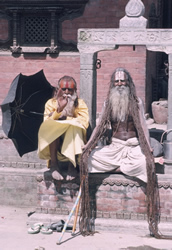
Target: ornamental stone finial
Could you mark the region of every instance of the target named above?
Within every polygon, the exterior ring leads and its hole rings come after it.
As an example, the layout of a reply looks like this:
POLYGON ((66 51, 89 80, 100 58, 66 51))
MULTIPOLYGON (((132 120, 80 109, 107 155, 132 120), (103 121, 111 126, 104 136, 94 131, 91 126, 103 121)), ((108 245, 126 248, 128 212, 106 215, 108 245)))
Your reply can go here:
POLYGON ((129 28, 127 27, 134 28, 146 28, 147 24, 147 19, 143 17, 145 11, 145 7, 141 0, 129 0, 128 4, 126 6, 125 10, 126 16, 121 19, 120 22, 120 28, 129 28))

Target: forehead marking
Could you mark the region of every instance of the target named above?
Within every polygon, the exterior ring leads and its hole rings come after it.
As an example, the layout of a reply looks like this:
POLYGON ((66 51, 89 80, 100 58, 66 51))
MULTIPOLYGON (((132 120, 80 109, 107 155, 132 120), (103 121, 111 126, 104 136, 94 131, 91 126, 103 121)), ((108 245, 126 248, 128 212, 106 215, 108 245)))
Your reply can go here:
POLYGON ((124 80, 125 78, 125 73, 122 71, 117 71, 115 74, 115 79, 120 79, 124 80))
POLYGON ((63 80, 60 82, 60 88, 69 88, 74 89, 75 87, 75 85, 73 81, 69 81, 63 80))

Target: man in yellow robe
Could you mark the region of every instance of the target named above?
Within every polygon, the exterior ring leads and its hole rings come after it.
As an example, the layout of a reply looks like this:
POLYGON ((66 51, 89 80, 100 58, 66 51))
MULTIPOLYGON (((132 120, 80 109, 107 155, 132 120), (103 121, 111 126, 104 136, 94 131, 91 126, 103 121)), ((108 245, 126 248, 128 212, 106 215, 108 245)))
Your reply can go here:
POLYGON ((59 80, 57 88, 53 98, 49 99, 45 105, 44 118, 44 122, 41 124, 38 135, 38 156, 42 159, 48 159, 48 165, 52 173, 52 177, 57 180, 63 180, 64 178, 61 172, 59 165, 59 161, 69 161, 68 167, 68 171, 67 175, 66 180, 71 180, 77 176, 77 172, 76 168, 77 162, 76 162, 82 152, 82 148, 86 142, 86 131, 88 127, 89 123, 89 119, 88 110, 87 106, 83 100, 78 98, 77 93, 77 88, 75 80, 69 76, 64 76, 59 80))

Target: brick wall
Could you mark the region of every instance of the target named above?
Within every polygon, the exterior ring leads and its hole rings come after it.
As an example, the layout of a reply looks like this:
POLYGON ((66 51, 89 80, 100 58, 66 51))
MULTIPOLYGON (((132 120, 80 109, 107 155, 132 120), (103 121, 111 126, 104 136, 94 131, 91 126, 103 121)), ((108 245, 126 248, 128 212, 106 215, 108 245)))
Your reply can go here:
MULTIPOLYGON (((98 218, 130 219, 138 219, 147 220, 146 194, 146 187, 142 182, 138 182, 131 178, 129 179, 122 175, 114 174, 109 175, 107 174, 91 174, 89 179, 90 185, 90 202, 92 213, 92 215, 98 218)), ((38 173, 38 187, 37 192, 38 196, 37 209, 36 208, 37 213, 58 214, 69 214, 75 202, 79 188, 79 179, 71 183, 53 181, 48 171, 43 175, 38 173)), ((172 193, 172 188, 170 180, 164 180, 159 175, 159 183, 158 181, 160 197, 161 217, 161 221, 172 221, 172 213, 171 209, 172 205, 171 199, 172 193)))
POLYGON ((0 83, 1 88, 0 97, 0 102, 1 104, 8 91, 11 83, 16 76, 20 73, 26 75, 30 75, 34 74, 42 69, 44 70, 44 73, 47 79, 54 87, 57 83, 59 78, 66 74, 73 76, 78 83, 80 78, 79 65, 79 55, 74 53, 72 55, 69 53, 66 55, 60 56, 55 59, 48 56, 47 57, 35 55, 34 57, 29 55, 24 57, 23 56, 15 58, 9 54, 0 56, 0 66, 1 70, 0 83))
MULTIPOLYGON (((63 53, 55 59, 48 56, 44 58, 40 56, 28 56, 25 58, 22 56, 19 58, 12 57, 11 55, 5 56, 0 56, 0 65, 2 72, 1 71, 0 82, 1 89, 0 96, 0 102, 1 104, 8 92, 11 83, 16 76, 20 73, 26 75, 30 75, 34 74, 43 68, 46 78, 54 87, 57 83, 59 78, 66 74, 73 76, 76 80, 78 84, 78 94, 79 92, 80 70, 80 58, 79 53, 63 53)), ((145 103, 145 98, 146 58, 146 50, 144 46, 137 46, 134 51, 132 46, 122 46, 118 50, 112 51, 99 52, 98 57, 101 61, 101 68, 97 70, 97 112, 101 112, 102 105, 106 97, 107 92, 111 75, 116 67, 124 67, 130 72, 136 86, 137 93, 143 100, 145 103)))

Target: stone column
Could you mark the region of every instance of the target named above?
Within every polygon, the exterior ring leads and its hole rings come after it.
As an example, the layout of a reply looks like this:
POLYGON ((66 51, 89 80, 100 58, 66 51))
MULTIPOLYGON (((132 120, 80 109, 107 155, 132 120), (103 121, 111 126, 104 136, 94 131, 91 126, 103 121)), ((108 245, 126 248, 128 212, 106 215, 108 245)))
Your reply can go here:
MULTIPOLYGON (((168 88, 168 119, 167 130, 168 130, 172 129, 172 53, 170 53, 168 57, 169 65, 169 73, 168 88)), ((168 133, 167 136, 167 140, 172 141, 172 131, 168 133)))
POLYGON ((168 112, 167 129, 167 141, 169 142, 164 141, 164 160, 165 174, 172 175, 172 139, 172 100, 171 102, 172 98, 172 53, 169 53, 168 57, 169 67, 169 71, 168 88, 168 112))
POLYGON ((93 129, 95 127, 96 123, 96 102, 97 98, 96 96, 97 88, 96 83, 97 79, 96 70, 96 65, 97 53, 81 53, 80 58, 80 98, 81 98, 85 101, 87 105, 89 110, 90 122, 91 129, 93 129))

